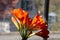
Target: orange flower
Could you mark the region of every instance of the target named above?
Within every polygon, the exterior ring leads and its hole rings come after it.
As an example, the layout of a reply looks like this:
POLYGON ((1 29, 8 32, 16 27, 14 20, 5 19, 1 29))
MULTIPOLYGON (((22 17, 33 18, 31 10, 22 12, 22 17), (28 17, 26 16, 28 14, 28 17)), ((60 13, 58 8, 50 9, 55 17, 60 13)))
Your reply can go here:
MULTIPOLYGON (((23 10, 19 8, 17 9, 15 9, 11 11, 14 16, 11 18, 13 23, 14 23, 18 30, 20 29, 23 30, 26 26, 27 31, 30 31, 29 34, 33 34, 34 35, 35 34, 39 36, 46 37, 48 37, 49 31, 47 29, 47 25, 41 15, 37 14, 32 21, 31 17, 30 19, 28 13, 28 12, 23 10), (36 33, 32 33, 33 30, 42 30, 36 33), (20 24, 21 24, 21 25, 20 26, 20 24), (23 27, 22 28, 22 26, 23 26, 23 27)), ((26 31, 26 30, 25 29, 25 31, 26 31)))
POLYGON ((23 10, 19 8, 17 9, 15 9, 11 11, 13 15, 17 17, 20 21, 21 22, 24 24, 26 23, 26 20, 28 16, 28 12, 23 10))
POLYGON ((20 21, 21 23, 22 21, 23 25, 26 25, 28 29, 29 29, 33 30, 31 29, 35 30, 46 29, 46 27, 47 29, 46 24, 44 20, 40 15, 36 15, 33 20, 30 18, 29 19, 28 12, 23 10, 19 8, 17 9, 12 10, 12 14, 17 17, 20 21))
POLYGON ((26 23, 28 29, 31 29, 32 25, 31 27, 32 19, 31 18, 27 18, 26 23))
POLYGON ((33 29, 37 30, 41 29, 46 28, 46 24, 44 20, 40 15, 36 15, 33 20, 32 22, 33 28, 33 29))
POLYGON ((11 11, 13 15, 17 17, 18 18, 22 18, 23 16, 22 17, 23 13, 23 10, 19 8, 17 9, 15 9, 11 11))
POLYGON ((26 22, 28 18, 28 12, 23 10, 23 15, 24 21, 23 19, 23 24, 26 24, 26 22))

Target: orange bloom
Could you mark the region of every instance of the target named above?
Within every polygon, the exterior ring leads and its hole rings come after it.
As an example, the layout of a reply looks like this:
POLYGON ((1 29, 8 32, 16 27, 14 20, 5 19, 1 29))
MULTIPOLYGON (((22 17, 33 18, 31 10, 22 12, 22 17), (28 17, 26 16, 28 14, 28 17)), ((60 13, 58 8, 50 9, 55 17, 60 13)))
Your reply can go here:
POLYGON ((24 24, 26 23, 26 20, 28 16, 28 12, 23 10, 19 8, 17 9, 15 9, 11 11, 13 15, 17 17, 20 21, 21 22, 24 24))
POLYGON ((28 29, 31 29, 32 25, 31 27, 32 19, 31 18, 27 18, 26 23, 28 29))
POLYGON ((32 23, 33 27, 34 25, 33 29, 37 30, 46 28, 46 24, 44 20, 40 15, 36 15, 33 20, 32 23))
POLYGON ((28 12, 23 10, 23 15, 24 21, 23 19, 23 24, 26 24, 26 22, 28 18, 28 12))
POLYGON ((12 10, 12 14, 17 17, 20 21, 21 23, 22 21, 23 25, 26 25, 28 29, 29 29, 33 30, 31 29, 35 30, 46 29, 46 27, 47 29, 46 24, 44 20, 40 15, 36 15, 33 20, 30 18, 29 19, 28 12, 23 10, 19 8, 17 9, 12 10))
POLYGON ((45 22, 44 19, 41 17, 41 15, 38 14, 38 15, 36 15, 33 19, 33 20, 31 18, 30 19, 27 11, 25 11, 19 8, 18 9, 15 9, 11 11, 14 16, 11 18, 12 19, 12 21, 15 25, 19 31, 19 28, 21 28, 22 26, 17 24, 22 24, 23 26, 26 27, 27 29, 30 30, 30 35, 32 33, 32 30, 42 30, 36 33, 36 35, 38 35, 38 36, 42 36, 42 37, 48 37, 49 31, 47 30, 47 24, 45 22), (16 19, 15 19, 16 18, 16 19), (17 19, 18 19, 18 20, 17 19), (16 21, 17 20, 17 21, 16 21), (19 26, 20 26, 20 27, 19 26))
POLYGON ((23 15, 23 10, 19 8, 17 9, 15 9, 11 11, 13 15, 17 17, 17 18, 21 18, 24 17, 20 15, 23 15))

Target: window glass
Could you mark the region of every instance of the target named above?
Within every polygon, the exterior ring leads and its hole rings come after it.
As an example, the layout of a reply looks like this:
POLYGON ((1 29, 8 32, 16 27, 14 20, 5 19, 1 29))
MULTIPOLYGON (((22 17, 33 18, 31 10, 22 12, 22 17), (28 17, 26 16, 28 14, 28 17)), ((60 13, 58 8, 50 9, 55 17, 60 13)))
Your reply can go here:
POLYGON ((48 17, 49 21, 48 23, 50 25, 48 27, 50 30, 52 30, 52 31, 60 31, 60 0, 50 0, 50 3, 49 3, 49 14, 51 14, 53 11, 54 15, 52 14, 51 16, 53 16, 53 17, 48 17), (55 15, 55 16, 54 16, 55 15))

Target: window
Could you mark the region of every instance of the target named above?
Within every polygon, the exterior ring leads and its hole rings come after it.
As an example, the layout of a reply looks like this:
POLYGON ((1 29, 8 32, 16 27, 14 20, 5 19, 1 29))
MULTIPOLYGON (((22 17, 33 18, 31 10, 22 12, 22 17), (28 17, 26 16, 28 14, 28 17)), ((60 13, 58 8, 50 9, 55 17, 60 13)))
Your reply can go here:
POLYGON ((24 10, 32 10, 33 4, 32 6, 33 2, 32 0, 27 0, 25 1, 23 0, 21 6, 24 10))
POLYGON ((52 24, 52 26, 50 30, 55 31, 60 31, 59 28, 60 30, 60 21, 59 23, 60 19, 60 7, 59 3, 60 5, 60 0, 50 0, 49 9, 49 15, 51 12, 55 12, 53 13, 56 14, 55 18, 53 14, 53 16, 49 16, 48 20, 49 18, 49 22, 48 25, 49 23, 48 29, 52 24), (56 22, 56 20, 57 20, 57 21, 56 22), (51 24, 51 25, 50 26, 50 24, 51 24))

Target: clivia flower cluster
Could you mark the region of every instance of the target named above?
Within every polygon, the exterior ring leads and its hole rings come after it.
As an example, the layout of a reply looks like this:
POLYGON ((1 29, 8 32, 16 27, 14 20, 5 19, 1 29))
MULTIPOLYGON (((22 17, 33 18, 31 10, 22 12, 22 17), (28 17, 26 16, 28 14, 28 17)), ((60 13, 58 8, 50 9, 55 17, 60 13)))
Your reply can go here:
POLYGON ((37 14, 33 19, 29 17, 29 15, 28 11, 26 11, 20 8, 16 9, 14 9, 11 11, 13 15, 12 18, 11 16, 12 21, 15 25, 19 31, 20 34, 22 38, 22 40, 27 40, 27 38, 31 37, 33 35, 37 35, 43 37, 48 37, 49 31, 47 29, 47 25, 41 15, 37 14), (41 30, 37 32, 32 32, 37 30, 41 30))

